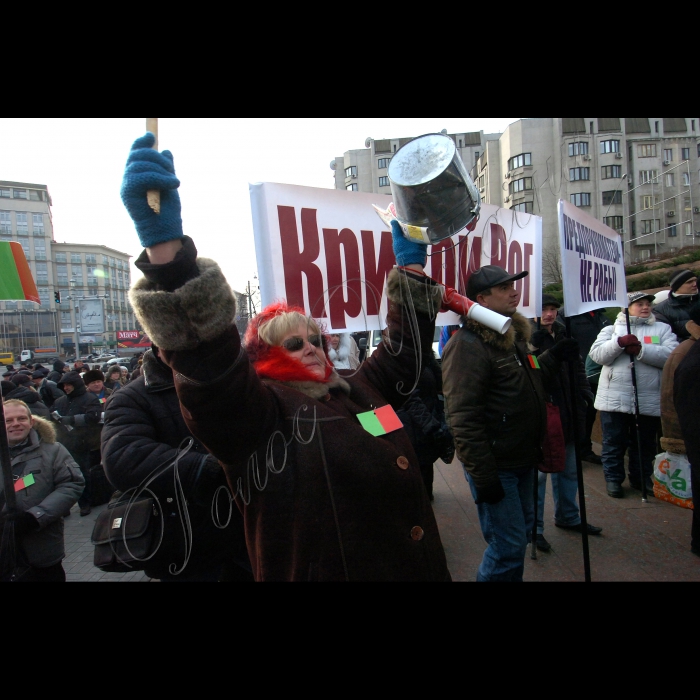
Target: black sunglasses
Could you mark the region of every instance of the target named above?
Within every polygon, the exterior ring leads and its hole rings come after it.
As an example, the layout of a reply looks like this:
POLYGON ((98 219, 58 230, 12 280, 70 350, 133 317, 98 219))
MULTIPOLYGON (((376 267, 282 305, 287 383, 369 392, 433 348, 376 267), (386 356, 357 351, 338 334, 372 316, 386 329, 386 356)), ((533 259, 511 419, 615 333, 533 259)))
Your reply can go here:
MULTIPOLYGON (((306 340, 303 338, 298 336, 294 336, 282 342, 282 344, 285 349, 290 352, 296 352, 300 350, 304 347, 306 340)), ((308 337, 308 342, 313 346, 318 348, 322 346, 321 335, 312 335, 308 337)))

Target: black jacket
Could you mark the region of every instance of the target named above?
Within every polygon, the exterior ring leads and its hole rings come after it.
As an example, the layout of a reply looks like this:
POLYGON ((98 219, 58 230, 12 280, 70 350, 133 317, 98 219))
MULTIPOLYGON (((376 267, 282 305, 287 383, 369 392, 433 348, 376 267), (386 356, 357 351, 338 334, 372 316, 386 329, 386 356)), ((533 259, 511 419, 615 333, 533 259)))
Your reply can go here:
POLYGON ((518 313, 513 316, 513 324, 504 336, 478 323, 467 321, 452 337, 445 347, 442 360, 443 386, 450 428, 454 437, 457 454, 472 477, 477 488, 491 488, 498 482, 498 469, 512 469, 537 466, 542 460, 542 443, 546 426, 546 403, 548 395, 543 385, 560 369, 560 363, 546 351, 539 358, 540 370, 532 367, 527 346, 531 333, 530 322, 518 313))
MULTIPOLYGON (((674 404, 690 463, 696 474, 700 463, 700 411, 698 411, 698 397, 700 393, 700 342, 696 341, 676 369, 673 382, 674 404)), ((694 492, 694 499, 697 505, 697 497, 694 492)))
POLYGON ((686 324, 690 319, 691 311, 700 304, 700 295, 695 295, 691 297, 676 297, 669 293, 668 299, 654 307, 653 312, 658 321, 669 324, 672 328, 677 337, 679 342, 689 339, 691 337, 686 328, 686 324))
POLYGON ((66 395, 63 391, 59 389, 55 381, 49 380, 47 376, 41 383, 39 387, 38 392, 43 402, 47 407, 51 411, 56 400, 66 395))
MULTIPOLYGON (((114 393, 106 405, 105 422, 102 433, 102 461, 109 481, 122 491, 138 487, 159 467, 173 461, 183 440, 191 437, 181 413, 179 400, 175 391, 172 371, 148 351, 143 362, 143 375, 114 393)), ((229 500, 224 470, 199 442, 195 441, 193 447, 178 463, 178 474, 187 503, 188 513, 192 526, 192 552, 184 574, 190 576, 232 561, 247 563, 242 517, 237 507, 229 500), (215 527, 211 511, 215 493, 221 486, 218 501, 223 525, 231 512, 231 521, 225 529, 215 527)), ((174 471, 172 467, 148 485, 157 497, 166 516, 162 546, 145 572, 150 576, 159 579, 168 569, 168 565, 175 563, 179 569, 185 561, 186 544, 174 480, 174 471)))
MULTIPOLYGON (((581 357, 585 360, 589 353, 591 347, 597 338, 602 328, 611 324, 610 320, 607 318, 602 310, 594 310, 596 311, 581 314, 570 317, 570 321, 571 337, 578 342, 581 357)), ((558 319, 561 324, 565 325, 563 310, 561 310, 558 319)))
POLYGON ((50 412, 46 405, 42 402, 40 394, 36 391, 26 386, 18 386, 18 388, 4 396, 4 400, 15 399, 23 401, 28 405, 30 410, 33 415, 37 415, 44 418, 49 418, 50 412))
MULTIPOLYGON (((53 410, 57 412, 62 416, 71 416, 74 420, 67 426, 63 423, 57 423, 58 439, 71 453, 75 458, 75 453, 81 453, 99 448, 100 422, 102 411, 102 405, 97 397, 86 389, 81 379, 72 392, 56 400, 53 410)), ((82 468, 87 465, 81 463, 82 468)))

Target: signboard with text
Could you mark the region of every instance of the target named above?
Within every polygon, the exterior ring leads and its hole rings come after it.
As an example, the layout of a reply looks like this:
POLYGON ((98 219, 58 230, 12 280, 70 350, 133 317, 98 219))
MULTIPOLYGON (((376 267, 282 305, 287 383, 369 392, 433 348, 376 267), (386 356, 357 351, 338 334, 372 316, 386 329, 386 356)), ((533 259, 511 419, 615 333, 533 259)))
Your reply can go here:
POLYGON ((607 307, 627 307, 627 296, 621 235, 570 203, 560 200, 558 206, 565 315, 572 316, 607 307))
POLYGON ((116 335, 117 339, 117 344, 119 348, 151 348, 151 341, 144 331, 134 330, 128 330, 126 331, 117 331, 116 335))
POLYGON ((99 334, 103 333, 105 329, 103 307, 102 299, 82 299, 78 301, 79 309, 80 321, 79 321, 81 333, 92 334, 99 334))
MULTIPOLYGON (((391 233, 375 213, 372 204, 385 209, 391 201, 391 196, 269 183, 253 183, 250 188, 257 261, 263 307, 282 298, 321 321, 328 331, 347 332, 382 329, 385 325, 386 301, 384 290, 387 275, 395 264, 391 233)), ((530 318, 539 315, 541 298, 541 250, 542 220, 536 216, 484 204, 476 230, 468 236, 466 231, 428 248, 429 258, 425 273, 464 294, 470 274, 484 265, 495 264, 513 273, 529 269, 530 275, 516 283, 521 291, 520 311, 530 318)), ((458 323, 456 314, 449 312, 438 315, 437 326, 458 323)))

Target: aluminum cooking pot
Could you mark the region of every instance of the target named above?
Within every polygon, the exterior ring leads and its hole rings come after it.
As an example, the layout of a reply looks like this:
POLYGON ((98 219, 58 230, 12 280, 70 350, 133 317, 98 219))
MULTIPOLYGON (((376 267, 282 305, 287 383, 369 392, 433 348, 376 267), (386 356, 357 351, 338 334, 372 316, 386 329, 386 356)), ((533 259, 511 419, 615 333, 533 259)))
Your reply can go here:
POLYGON ((433 244, 450 237, 465 228, 473 230, 478 219, 481 203, 480 196, 463 163, 453 140, 444 134, 428 134, 418 137, 407 143, 394 154, 387 170, 397 217, 407 238, 433 244))

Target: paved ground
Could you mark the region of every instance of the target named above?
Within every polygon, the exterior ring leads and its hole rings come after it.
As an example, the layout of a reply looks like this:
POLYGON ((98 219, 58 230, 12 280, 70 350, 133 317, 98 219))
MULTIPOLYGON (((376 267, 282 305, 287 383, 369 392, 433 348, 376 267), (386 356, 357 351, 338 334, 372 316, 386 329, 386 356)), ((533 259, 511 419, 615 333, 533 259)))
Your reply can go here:
MULTIPOLYGON (((584 474, 589 522, 604 528, 602 536, 589 538, 592 581, 700 581, 700 558, 690 553, 690 535, 691 511, 650 498, 648 503, 642 503, 640 493, 625 487, 625 499, 613 499, 607 496, 601 467, 584 462, 584 474)), ((438 461, 435 472, 434 507, 453 581, 474 581, 485 546, 479 526, 477 512, 460 464, 456 461, 450 466, 438 461)), ((581 535, 554 527, 551 489, 548 485, 545 507, 545 535, 552 545, 550 553, 537 552, 538 560, 531 560, 528 553, 525 564, 525 581, 584 581, 581 535)), ((81 517, 76 505, 71 516, 64 521, 67 555, 64 564, 68 581, 150 581, 143 572, 120 574, 105 574, 93 566, 93 549, 90 538, 96 515, 107 506, 95 508, 89 516, 81 517)))

